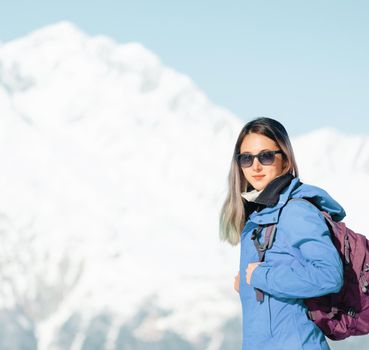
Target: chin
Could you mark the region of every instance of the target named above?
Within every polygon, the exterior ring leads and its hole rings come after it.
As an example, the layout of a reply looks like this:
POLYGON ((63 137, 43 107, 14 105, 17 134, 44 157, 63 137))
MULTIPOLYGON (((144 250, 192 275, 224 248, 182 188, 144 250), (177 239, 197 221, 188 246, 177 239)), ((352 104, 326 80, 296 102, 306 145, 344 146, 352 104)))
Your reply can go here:
POLYGON ((252 183, 250 182, 253 188, 257 190, 258 191, 259 191, 265 187, 263 184, 259 183, 252 183))
POLYGON ((262 180, 264 181, 258 181, 251 185, 258 191, 259 191, 263 189, 268 185, 270 181, 269 181, 266 179, 262 180))

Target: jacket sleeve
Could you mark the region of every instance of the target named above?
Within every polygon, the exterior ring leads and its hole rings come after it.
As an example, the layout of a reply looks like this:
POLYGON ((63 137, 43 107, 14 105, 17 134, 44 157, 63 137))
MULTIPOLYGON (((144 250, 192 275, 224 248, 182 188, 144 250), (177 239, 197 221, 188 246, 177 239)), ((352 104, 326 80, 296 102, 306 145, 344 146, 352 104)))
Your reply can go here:
MULTIPOLYGON (((292 263, 287 264, 279 262, 263 262, 254 270, 251 276, 250 285, 276 297, 285 298, 304 298, 315 297, 331 293, 338 293, 343 285, 343 265, 339 254, 331 240, 329 229, 323 215, 312 204, 305 201, 290 201, 283 209, 280 217, 278 226, 283 227, 284 240, 289 246, 295 258, 292 263)), ((278 236, 278 227, 276 234, 278 236)))

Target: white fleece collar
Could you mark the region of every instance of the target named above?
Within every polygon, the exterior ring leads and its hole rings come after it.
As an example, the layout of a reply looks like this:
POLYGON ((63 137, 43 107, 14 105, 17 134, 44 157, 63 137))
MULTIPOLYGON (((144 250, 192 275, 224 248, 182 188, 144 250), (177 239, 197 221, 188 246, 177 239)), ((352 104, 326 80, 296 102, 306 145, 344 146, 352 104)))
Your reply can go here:
POLYGON ((246 191, 242 192, 241 195, 244 198, 249 202, 251 202, 255 201, 255 200, 263 190, 257 191, 256 189, 252 189, 254 190, 246 191))

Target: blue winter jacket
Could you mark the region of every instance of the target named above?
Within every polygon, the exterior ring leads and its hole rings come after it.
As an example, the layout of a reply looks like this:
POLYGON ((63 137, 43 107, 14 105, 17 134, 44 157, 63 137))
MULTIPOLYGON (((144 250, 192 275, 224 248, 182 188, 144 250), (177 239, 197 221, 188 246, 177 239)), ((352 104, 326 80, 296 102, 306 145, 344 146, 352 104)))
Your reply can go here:
MULTIPOLYGON (((330 232, 323 216, 317 208, 309 202, 301 200, 287 202, 288 198, 297 198, 306 197, 311 198, 320 209, 328 212, 336 222, 345 217, 345 211, 327 192, 318 187, 306 184, 298 185, 299 180, 296 176, 280 193, 278 203, 272 207, 266 207, 260 211, 251 213, 241 234, 240 285, 240 297, 242 305, 243 329, 242 350, 310 350, 329 349, 324 334, 307 315, 307 309, 302 299, 338 292, 343 286, 343 264, 330 238, 330 232), (258 254, 251 238, 252 231, 260 224, 269 224, 276 223, 277 227, 275 239, 272 248, 266 251, 265 261, 254 270, 251 277, 250 285, 246 283, 246 270, 249 263, 259 261, 258 254), (264 300, 260 302, 256 300, 255 288, 264 291, 264 300)), ((264 242, 265 228, 261 234, 260 242, 264 242)))

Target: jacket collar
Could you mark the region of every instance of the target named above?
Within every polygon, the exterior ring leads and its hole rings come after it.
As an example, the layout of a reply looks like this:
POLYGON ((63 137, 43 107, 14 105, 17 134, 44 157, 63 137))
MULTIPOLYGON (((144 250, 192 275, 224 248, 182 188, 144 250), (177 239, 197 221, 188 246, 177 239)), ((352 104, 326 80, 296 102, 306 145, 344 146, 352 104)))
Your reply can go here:
POLYGON ((263 191, 258 197, 255 201, 259 206, 259 211, 257 210, 252 212, 249 217, 250 221, 251 221, 257 224, 265 224, 274 223, 278 222, 279 214, 280 210, 286 203, 290 196, 290 195, 294 188, 298 187, 301 183, 298 177, 295 177, 291 174, 285 174, 275 179, 267 185, 263 191))
POLYGON ((294 177, 292 174, 288 173, 277 177, 268 184, 265 188, 255 200, 255 203, 267 206, 268 207, 272 207, 278 203, 280 192, 288 185, 289 185, 294 177))

